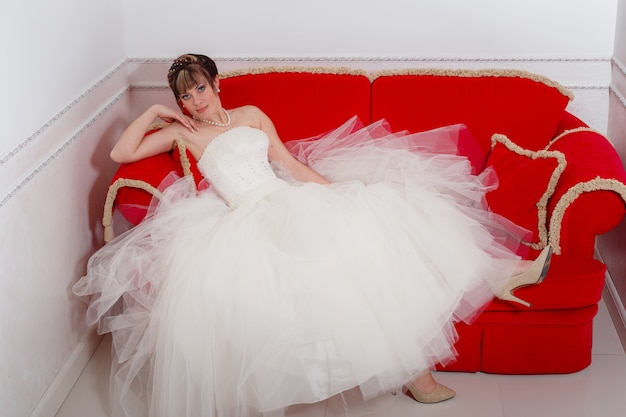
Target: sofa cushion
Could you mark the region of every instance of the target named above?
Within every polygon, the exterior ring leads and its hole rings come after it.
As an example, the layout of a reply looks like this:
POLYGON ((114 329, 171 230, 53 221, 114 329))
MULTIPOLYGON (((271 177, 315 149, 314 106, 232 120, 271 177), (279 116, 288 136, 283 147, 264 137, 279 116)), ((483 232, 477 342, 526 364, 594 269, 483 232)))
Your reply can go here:
POLYGON ((557 83, 539 75, 517 70, 464 70, 414 69, 378 73, 372 84, 372 120, 387 119, 395 130, 423 131, 443 126, 464 123, 476 138, 485 154, 489 152, 492 135, 496 133, 504 134, 525 148, 533 150, 543 149, 551 138, 573 94, 557 83))
POLYGON ((496 134, 492 138, 492 148, 486 166, 494 170, 498 177, 499 184, 498 188, 488 193, 486 197, 489 205, 492 210, 521 226, 531 231, 533 236, 531 248, 541 249, 548 243, 547 222, 547 205, 566 166, 565 156, 559 151, 532 151, 521 147, 504 135, 496 134))
POLYGON ((364 71, 341 68, 266 67, 227 72, 220 75, 220 98, 225 109, 247 105, 256 105, 271 118, 282 140, 286 141, 311 137, 338 127, 351 117, 356 116, 367 125, 370 120, 370 80, 364 71))

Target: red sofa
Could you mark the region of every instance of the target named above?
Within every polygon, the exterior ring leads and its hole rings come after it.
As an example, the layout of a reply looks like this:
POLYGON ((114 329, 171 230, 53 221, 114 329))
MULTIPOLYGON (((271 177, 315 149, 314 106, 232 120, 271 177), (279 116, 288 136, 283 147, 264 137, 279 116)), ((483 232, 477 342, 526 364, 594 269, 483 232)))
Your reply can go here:
MULTIPOLYGON (((594 258, 595 237, 616 227, 626 212, 626 174, 621 161, 607 139, 565 110, 573 95, 560 85, 542 76, 521 71, 503 70, 482 70, 476 71, 428 69, 379 72, 373 74, 347 69, 271 67, 239 71, 221 75, 221 98, 225 109, 247 104, 257 105, 272 118, 283 141, 314 136, 332 129, 356 115, 365 123, 386 119, 394 130, 421 131, 450 124, 465 123, 476 138, 463 144, 461 152, 469 158, 477 172, 491 165, 499 175, 500 187, 486 196, 492 209, 534 232, 527 257, 532 258, 548 243, 554 247, 552 266, 544 283, 515 291, 517 295, 533 304, 531 309, 496 300, 487 305, 471 325, 458 324, 457 361, 446 366, 445 370, 509 374, 570 373, 583 369, 591 363, 592 327, 605 278, 605 265, 594 258)), ((193 175, 197 185, 202 188, 201 177, 192 158, 182 147, 150 159, 120 166, 111 183, 103 223, 110 239, 114 207, 133 224, 140 222, 155 189, 168 172, 176 171, 181 175, 193 175)))

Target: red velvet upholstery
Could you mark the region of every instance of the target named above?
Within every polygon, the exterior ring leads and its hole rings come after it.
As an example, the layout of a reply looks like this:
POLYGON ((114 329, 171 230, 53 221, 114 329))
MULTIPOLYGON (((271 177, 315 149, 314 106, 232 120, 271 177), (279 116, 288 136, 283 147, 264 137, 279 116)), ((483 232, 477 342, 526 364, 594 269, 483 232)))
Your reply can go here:
POLYGON ((365 124, 369 124, 370 116, 370 81, 365 75, 298 72, 272 72, 224 78, 220 81, 220 96, 224 108, 232 108, 250 104, 256 105, 272 119, 280 136, 283 141, 307 138, 334 129, 356 114, 365 124))
POLYGON ((554 153, 554 155, 544 151, 540 153, 531 153, 532 156, 519 153, 525 150, 511 147, 515 145, 503 136, 504 142, 497 141, 490 154, 486 166, 494 169, 498 177, 499 185, 497 189, 487 194, 487 202, 493 211, 504 216, 533 233, 533 238, 529 241, 535 243, 541 241, 540 230, 540 221, 545 233, 545 206, 542 218, 538 204, 545 194, 550 192, 550 182, 559 176, 559 168, 563 169, 565 162, 562 155, 554 153))
MULTIPOLYGON (((562 175, 550 205, 551 211, 566 198, 566 193, 579 184, 600 179, 613 179, 622 182, 626 182, 626 175, 620 158, 606 138, 590 130, 576 130, 576 128, 568 128, 569 133, 562 136, 550 145, 549 149, 559 151, 565 154, 569 166, 577 169, 566 169, 562 175)), ((586 259, 593 256, 595 236, 605 233, 614 228, 621 220, 624 212, 620 209, 621 197, 609 189, 603 191, 598 190, 591 193, 585 192, 575 199, 576 203, 568 206, 563 215, 562 226, 559 234, 554 237, 559 237, 562 254, 575 258, 586 259)), ((603 188, 610 187, 610 184, 603 184, 603 188)), ((578 127, 587 127, 583 124, 578 127)))
POLYGON ((378 77, 372 84, 372 120, 386 119, 394 129, 417 132, 451 124, 464 123, 473 134, 485 154, 489 152, 492 135, 496 133, 506 135, 519 145, 532 150, 542 149, 551 138, 569 100, 563 91, 545 84, 541 78, 524 77, 522 73, 493 72, 416 70, 378 77))
MULTIPOLYGON (((184 174, 181 162, 180 153, 176 148, 171 151, 153 156, 133 163, 121 164, 111 180, 112 185, 119 179, 138 179, 157 189, 161 186, 163 179, 173 171, 181 178, 184 174)), ((154 195, 144 188, 130 187, 121 187, 116 193, 115 206, 126 220, 133 225, 139 224, 145 217, 154 195)), ((196 164, 192 162, 190 167, 197 189, 202 189, 201 183, 203 178, 198 169, 196 164)), ((185 150, 188 160, 193 162, 193 157, 189 151, 185 150)), ((150 130, 146 135, 155 132, 150 130)))
POLYGON ((482 328, 482 348, 480 354, 480 370, 487 373, 518 374, 571 373, 585 368, 591 363, 592 331, 593 318, 597 311, 597 304, 573 310, 552 310, 530 311, 523 314, 516 312, 500 312, 481 316, 475 325, 482 328))
MULTIPOLYGON (((575 372, 588 366, 591 360, 592 327, 604 282, 605 265, 592 257, 596 236, 614 228, 626 214, 626 172, 616 152, 603 136, 590 130, 582 121, 565 111, 569 98, 565 89, 543 78, 520 72, 441 71, 419 70, 378 76, 372 83, 366 75, 313 70, 264 69, 250 74, 221 78, 222 101, 226 108, 247 104, 257 105, 272 118, 283 140, 311 137, 332 129, 357 114, 365 124, 385 117, 394 130, 420 131, 450 124, 465 123, 477 139, 475 144, 466 138, 461 152, 469 157, 478 172, 487 161, 501 176, 501 190, 489 197, 496 210, 528 227, 540 224, 535 207, 554 162, 523 159, 499 145, 490 155, 492 135, 502 134, 524 149, 557 151, 563 154, 567 163, 546 205, 545 229, 555 252, 547 278, 542 284, 519 289, 516 295, 532 303, 531 310, 498 299, 488 304, 471 325, 458 324, 457 360, 445 366, 447 370, 512 374, 557 373, 575 372)), ((144 179, 156 186, 169 171, 181 171, 174 153, 160 155, 145 161, 120 167, 116 177, 144 179)), ((147 203, 128 190, 120 190, 116 199, 119 208, 147 203)), ((531 250, 528 258, 535 258, 537 251, 531 250)), ((197 169, 191 157, 192 171, 197 169)))
MULTIPOLYGON (((182 177, 182 168, 176 164, 169 153, 165 153, 128 164, 121 164, 113 178, 112 183, 119 179, 124 179, 129 178, 142 180, 154 187, 158 189, 159 185, 168 174, 173 171, 179 173, 182 177)), ((117 193, 116 202, 116 207, 127 220, 134 225, 140 223, 146 215, 147 209, 151 201, 154 196, 148 191, 140 188, 128 187, 121 187, 117 193)))

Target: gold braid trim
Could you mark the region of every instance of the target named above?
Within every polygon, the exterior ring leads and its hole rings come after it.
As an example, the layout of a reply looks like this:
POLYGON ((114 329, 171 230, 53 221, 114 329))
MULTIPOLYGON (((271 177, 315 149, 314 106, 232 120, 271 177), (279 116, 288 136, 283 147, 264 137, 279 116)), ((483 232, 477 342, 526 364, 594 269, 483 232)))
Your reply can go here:
POLYGON ((509 150, 519 155, 527 157, 533 160, 540 158, 555 158, 557 161, 557 166, 552 173, 546 189, 539 200, 536 204, 538 211, 538 233, 539 242, 523 242, 532 248, 539 250, 544 248, 548 243, 549 239, 547 225, 547 208, 549 200, 554 193, 560 177, 565 169, 567 162, 563 153, 558 151, 548 151, 546 150, 532 151, 525 149, 514 143, 507 137, 501 134, 494 134, 492 137, 492 151, 498 141, 501 143, 509 150))
POLYGON ((162 198, 162 193, 156 188, 150 184, 144 181, 131 179, 119 178, 109 187, 105 202, 103 218, 102 223, 104 227, 104 238, 105 244, 115 237, 112 229, 113 221, 113 210, 114 202, 117 196, 118 190, 123 187, 129 187, 141 189, 160 199, 162 198))
POLYGON ((561 254, 560 242, 562 223, 565 212, 570 205, 583 193, 597 191, 612 191, 620 195, 622 199, 626 202, 626 185, 619 180, 596 177, 595 179, 579 183, 569 189, 560 199, 554 209, 550 222, 550 242, 555 254, 561 254))
POLYGON ((173 149, 178 149, 180 156, 181 163, 184 176, 192 176, 190 165, 190 162, 186 153, 186 146, 182 140, 176 139, 173 144, 173 149))
POLYGON ((588 127, 579 127, 573 129, 567 130, 562 133, 556 137, 552 139, 544 149, 547 150, 556 142, 561 139, 567 136, 568 135, 580 132, 590 132, 595 133, 604 137, 605 137, 603 134, 595 130, 588 127))
POLYGON ((536 82, 542 83, 548 86, 557 89, 563 95, 569 98, 570 101, 574 99, 574 93, 559 83, 544 76, 526 71, 513 69, 483 69, 479 70, 457 69, 421 68, 415 68, 413 69, 384 70, 373 73, 371 76, 372 81, 380 77, 387 76, 408 75, 466 77, 513 77, 529 79, 536 82))
POLYGON ((190 191, 196 191, 195 182, 193 174, 191 171, 191 163, 186 152, 186 146, 183 140, 179 139, 176 139, 173 144, 173 149, 177 149, 179 153, 182 168, 184 177, 191 178, 190 185, 190 191))
MULTIPOLYGON (((115 237, 112 229, 114 204, 119 189, 125 187, 129 187, 141 189, 160 199, 162 198, 162 193, 157 188, 146 182, 141 180, 123 178, 119 178, 109 187, 105 203, 102 223, 104 227, 104 242, 108 242, 115 237)), ((173 143, 173 149, 177 149, 179 153, 184 177, 189 178, 190 191, 195 192, 196 190, 193 174, 191 171, 191 164, 186 152, 186 146, 182 140, 176 139, 173 143)))
POLYGON ((315 67, 295 66, 269 66, 265 67, 258 67, 246 68, 229 71, 219 75, 221 79, 247 75, 254 75, 276 73, 299 73, 322 74, 347 75, 357 75, 368 76, 368 72, 362 70, 345 67, 323 67, 319 66, 315 67))
POLYGON ((158 130, 163 128, 171 124, 172 123, 164 122, 153 122, 149 127, 147 131, 158 130))

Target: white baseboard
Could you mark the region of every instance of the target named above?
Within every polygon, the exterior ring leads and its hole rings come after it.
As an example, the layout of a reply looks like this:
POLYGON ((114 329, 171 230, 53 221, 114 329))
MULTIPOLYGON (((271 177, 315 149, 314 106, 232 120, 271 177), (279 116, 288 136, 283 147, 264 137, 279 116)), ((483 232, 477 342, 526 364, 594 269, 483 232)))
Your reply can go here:
POLYGON ((103 337, 99 335, 93 329, 84 335, 70 356, 56 376, 32 412, 30 417, 54 417, 70 392, 90 359, 96 350, 103 337))

